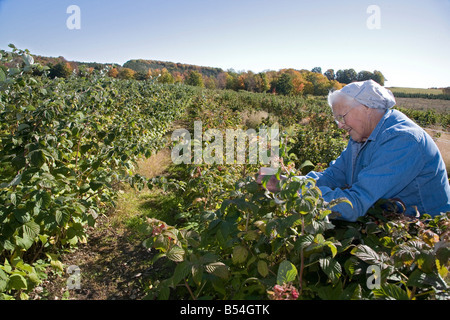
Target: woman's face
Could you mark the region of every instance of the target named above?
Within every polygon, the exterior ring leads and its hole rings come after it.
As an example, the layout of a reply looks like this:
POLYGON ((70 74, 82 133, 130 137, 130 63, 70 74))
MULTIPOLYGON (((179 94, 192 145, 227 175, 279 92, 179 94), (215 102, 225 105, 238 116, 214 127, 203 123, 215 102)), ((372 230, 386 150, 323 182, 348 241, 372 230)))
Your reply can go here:
POLYGON ((345 99, 340 98, 335 101, 332 108, 334 116, 339 120, 338 127, 347 131, 353 140, 357 142, 362 142, 366 141, 376 126, 382 115, 375 110, 358 103, 350 103, 345 99))

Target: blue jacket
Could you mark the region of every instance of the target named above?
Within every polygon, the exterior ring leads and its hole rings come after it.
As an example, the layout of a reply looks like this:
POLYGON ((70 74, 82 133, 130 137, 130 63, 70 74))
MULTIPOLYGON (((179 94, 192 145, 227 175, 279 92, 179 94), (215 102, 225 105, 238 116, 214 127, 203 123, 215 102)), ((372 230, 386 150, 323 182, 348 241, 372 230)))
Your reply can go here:
POLYGON ((434 216, 444 212, 450 211, 450 187, 445 165, 437 146, 431 137, 420 127, 402 113, 396 110, 388 109, 365 143, 358 143, 351 139, 342 154, 323 172, 310 172, 307 176, 315 179, 323 194, 324 200, 329 201, 341 197, 347 198, 352 204, 353 208, 348 204, 342 203, 333 207, 333 211, 339 212, 343 220, 354 221, 359 217, 365 215, 369 208, 380 199, 386 199, 399 198, 406 206, 406 214, 415 215, 415 205, 420 214, 426 213, 434 216))

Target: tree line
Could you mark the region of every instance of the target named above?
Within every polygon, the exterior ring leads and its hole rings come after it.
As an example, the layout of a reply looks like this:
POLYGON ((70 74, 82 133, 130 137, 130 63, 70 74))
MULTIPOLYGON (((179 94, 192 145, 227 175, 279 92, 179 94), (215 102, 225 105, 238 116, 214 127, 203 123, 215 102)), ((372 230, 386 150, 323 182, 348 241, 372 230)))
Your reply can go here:
POLYGON ((266 92, 285 95, 325 95, 331 90, 337 90, 351 82, 371 79, 383 85, 386 80, 383 74, 376 69, 372 72, 364 70, 357 72, 353 69, 343 69, 338 70, 328 69, 322 73, 321 67, 316 67, 311 70, 287 68, 276 71, 268 70, 256 73, 252 71, 237 71, 230 69, 225 71, 220 68, 216 68, 152 60, 129 60, 122 66, 115 64, 89 63, 68 61, 61 57, 56 58, 36 57, 41 64, 49 66, 50 77, 68 78, 71 74, 78 74, 81 66, 89 72, 95 69, 104 69, 107 65, 109 68, 108 75, 114 78, 144 80, 152 78, 161 83, 180 83, 212 89, 228 89, 238 91, 242 90, 259 93, 266 92))

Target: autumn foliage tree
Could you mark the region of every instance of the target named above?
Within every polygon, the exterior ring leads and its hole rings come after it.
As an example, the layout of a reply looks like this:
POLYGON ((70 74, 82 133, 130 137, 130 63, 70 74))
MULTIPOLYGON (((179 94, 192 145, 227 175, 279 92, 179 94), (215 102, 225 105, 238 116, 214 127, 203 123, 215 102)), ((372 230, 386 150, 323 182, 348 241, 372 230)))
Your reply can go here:
POLYGON ((119 71, 118 75, 118 78, 123 79, 133 79, 136 73, 135 71, 129 68, 123 68, 119 71))
POLYGON ((157 81, 160 83, 166 83, 171 84, 175 82, 174 78, 170 72, 165 68, 163 68, 158 76, 157 81))
POLYGON ((62 78, 68 78, 71 74, 73 69, 71 67, 69 63, 65 62, 60 62, 55 65, 50 67, 49 74, 50 77, 53 78, 57 78, 55 77, 62 78))
POLYGON ((120 72, 116 69, 118 68, 113 67, 115 68, 111 68, 108 72, 108 76, 109 76, 113 78, 117 78, 119 73, 120 72))
MULTIPOLYGON (((351 82, 371 79, 384 86, 386 79, 379 70, 369 71, 364 70, 357 72, 353 69, 341 69, 336 72, 330 68, 323 72, 321 67, 315 67, 311 70, 287 68, 276 71, 272 70, 267 70, 257 73, 250 71, 236 71, 232 68, 225 71, 219 68, 214 68, 151 60, 129 60, 123 66, 111 64, 108 74, 112 78, 146 80, 151 78, 160 83, 180 83, 212 89, 226 89, 238 91, 242 90, 260 93, 269 93, 287 95, 327 95, 330 90, 337 90, 351 82)), ((38 60, 50 67, 50 76, 64 78, 69 77, 71 73, 79 73, 78 64, 87 65, 99 70, 103 64, 69 62, 62 57, 54 58, 37 57, 38 60)))

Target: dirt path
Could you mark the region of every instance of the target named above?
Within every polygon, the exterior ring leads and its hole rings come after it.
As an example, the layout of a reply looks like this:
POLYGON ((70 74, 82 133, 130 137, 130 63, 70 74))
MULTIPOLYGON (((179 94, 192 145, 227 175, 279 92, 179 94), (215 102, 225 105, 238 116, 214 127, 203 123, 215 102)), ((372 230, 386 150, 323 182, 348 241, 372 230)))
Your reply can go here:
MULTIPOLYGON (((122 300, 126 299, 136 300, 143 299, 146 294, 145 289, 149 284, 147 280, 149 276, 161 273, 163 267, 161 263, 149 264, 155 253, 149 251, 142 246, 142 239, 135 235, 131 229, 126 227, 125 221, 136 213, 130 204, 130 197, 135 197, 139 202, 138 193, 130 188, 125 187, 119 196, 117 207, 107 215, 101 216, 97 219, 95 228, 89 228, 87 232, 89 236, 86 244, 79 244, 78 248, 72 252, 64 254, 61 258, 66 271, 69 266, 75 266, 79 268, 80 279, 79 288, 69 289, 68 282, 72 274, 65 272, 59 276, 51 276, 37 288, 35 294, 31 295, 31 299, 43 299, 56 300, 63 299, 86 300, 122 300)), ((163 173, 167 167, 170 159, 170 154, 168 150, 164 150, 150 158, 139 162, 139 173, 149 178, 163 173)))
POLYGON ((447 168, 447 170, 450 174, 450 132, 446 132, 439 128, 425 128, 425 129, 435 141, 441 153, 447 168))

